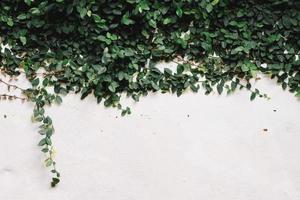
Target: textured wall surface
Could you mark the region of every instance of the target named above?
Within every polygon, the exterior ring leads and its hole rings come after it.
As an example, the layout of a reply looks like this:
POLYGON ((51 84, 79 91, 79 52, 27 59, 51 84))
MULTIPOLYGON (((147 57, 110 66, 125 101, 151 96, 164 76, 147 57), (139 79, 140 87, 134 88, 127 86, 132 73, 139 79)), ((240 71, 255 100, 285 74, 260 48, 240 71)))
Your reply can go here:
POLYGON ((63 105, 50 107, 47 112, 52 116, 56 129, 54 140, 57 150, 57 162, 62 174, 62 181, 55 190, 49 187, 50 175, 43 165, 43 156, 37 145, 40 137, 37 131, 37 125, 30 122, 32 105, 18 102, 0 102, 0 200, 7 200, 91 200, 95 199, 116 200, 282 200, 300 200, 300 194, 300 102, 292 94, 285 92, 272 80, 264 79, 256 83, 257 87, 271 96, 271 100, 260 99, 250 102, 249 95, 245 90, 228 97, 215 95, 206 96, 201 93, 196 94, 188 93, 179 98, 171 95, 152 95, 143 99, 136 104, 127 99, 133 113, 129 116, 121 118, 119 112, 96 104, 92 97, 80 102, 78 95, 70 95, 64 98, 63 105))

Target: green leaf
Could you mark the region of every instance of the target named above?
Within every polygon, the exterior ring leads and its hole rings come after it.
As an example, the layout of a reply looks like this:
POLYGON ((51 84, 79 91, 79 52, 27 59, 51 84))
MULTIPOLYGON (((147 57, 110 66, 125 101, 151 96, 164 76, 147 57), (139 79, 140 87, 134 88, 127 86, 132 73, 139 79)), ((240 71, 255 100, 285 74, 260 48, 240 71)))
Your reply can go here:
POLYGON ((181 8, 177 8, 176 11, 177 16, 182 17, 183 12, 181 8))
POLYGON ((251 102, 252 101, 255 99, 256 95, 256 93, 254 92, 252 92, 250 98, 251 102))
POLYGON ((121 113, 121 116, 125 116, 127 114, 131 114, 131 111, 129 107, 126 107, 126 109, 123 109, 121 113))
POLYGON ((85 8, 79 8, 79 13, 81 18, 84 18, 87 14, 88 10, 85 8))
POLYGON ((241 46, 237 47, 231 51, 232 54, 236 54, 243 51, 245 49, 241 46))
POLYGON ((11 19, 13 18, 8 18, 7 21, 7 25, 9 26, 13 26, 14 24, 13 20, 11 19))
POLYGON ((58 104, 61 104, 62 102, 62 98, 61 97, 57 95, 55 98, 55 102, 58 104))
POLYGON ((129 12, 126 12, 125 16, 124 14, 121 20, 122 24, 126 25, 130 25, 136 23, 134 21, 129 18, 129 12))
POLYGON ((298 90, 297 94, 296 92, 296 97, 300 97, 300 90, 298 90))
POLYGON ((243 72, 245 72, 249 71, 249 69, 247 65, 246 64, 242 64, 241 68, 243 72))
POLYGON ((171 70, 168 68, 164 68, 164 73, 168 75, 172 75, 172 70, 171 70))
POLYGON ((285 90, 286 90, 287 86, 287 84, 288 83, 284 82, 282 84, 282 89, 285 90))
POLYGON ((172 19, 170 18, 166 18, 163 20, 163 24, 166 24, 164 25, 171 23, 172 21, 172 19))
POLYGON ((158 27, 157 26, 156 22, 152 19, 150 20, 149 21, 149 25, 154 28, 158 27))
POLYGON ((31 2, 34 0, 24 0, 25 3, 29 6, 31 6, 31 2))
POLYGON ((53 160, 50 158, 49 158, 45 160, 45 165, 46 167, 50 167, 53 163, 53 160))
POLYGON ((223 85, 222 84, 218 84, 217 86, 217 90, 219 94, 222 94, 223 90, 223 85))
POLYGON ((43 140, 42 138, 38 144, 39 146, 43 146, 47 144, 46 139, 47 138, 43 138, 43 140))
POLYGON ((141 1, 138 5, 138 9, 141 14, 144 10, 145 11, 150 10, 150 8, 148 4, 148 1, 141 1))
POLYGON ((213 9, 213 8, 212 4, 207 4, 206 9, 206 10, 209 14, 213 9))
POLYGON ((236 81, 232 81, 231 84, 231 89, 233 92, 236 88, 238 83, 236 81))
POLYGON ((39 85, 39 78, 35 78, 37 79, 32 80, 31 83, 33 87, 35 87, 39 85))
POLYGON ((60 181, 60 179, 56 178, 52 178, 51 187, 55 187, 60 181))
POLYGON ((90 17, 91 17, 92 13, 91 10, 88 10, 87 12, 87 16, 90 17))
POLYGON ((98 15, 94 14, 92 15, 95 22, 96 23, 101 23, 102 21, 101 17, 98 15))
POLYGON ((24 13, 23 13, 19 15, 18 15, 17 19, 22 20, 26 19, 27 17, 28 16, 24 13))
POLYGON ((177 67, 177 72, 178 74, 182 74, 183 73, 185 69, 184 70, 184 65, 180 64, 178 64, 177 67))
POLYGON ((118 83, 113 81, 114 82, 111 82, 108 88, 111 92, 116 92, 116 88, 119 86, 118 83))
POLYGON ((32 14, 35 15, 39 15, 41 13, 39 9, 40 8, 32 8, 28 11, 32 14))
POLYGON ((49 152, 49 149, 48 148, 44 148, 41 150, 44 154, 45 153, 49 152))
POLYGON ((20 40, 23 45, 26 45, 27 41, 26 37, 22 36, 20 36, 20 40))
POLYGON ((214 0, 210 3, 214 6, 219 3, 219 0, 214 0))

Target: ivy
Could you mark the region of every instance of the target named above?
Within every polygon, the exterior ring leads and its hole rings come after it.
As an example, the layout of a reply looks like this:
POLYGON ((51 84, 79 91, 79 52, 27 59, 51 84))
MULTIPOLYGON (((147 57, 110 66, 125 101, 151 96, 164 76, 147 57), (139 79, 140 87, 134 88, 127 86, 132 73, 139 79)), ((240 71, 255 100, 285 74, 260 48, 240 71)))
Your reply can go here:
POLYGON ((79 93, 82 100, 91 94, 106 107, 114 107, 120 110, 122 116, 132 113, 128 107, 124 108, 119 101, 123 93, 137 101, 151 92, 173 93, 180 97, 187 89, 196 92, 202 89, 207 95, 213 92, 231 94, 238 89, 247 89, 250 93, 250 100, 260 97, 270 98, 251 85, 251 81, 257 79, 257 74, 262 73, 277 81, 283 88, 293 93, 296 97, 300 97, 300 62, 299 58, 300 48, 300 5, 299 1, 275 0, 221 0, 201 0, 197 1, 187 0, 133 0, 115 1, 77 0, 73 1, 61 0, 0 0, 0 42, 1 46, 0 63, 1 74, 14 79, 22 74, 30 81, 31 87, 24 89, 0 79, 0 83, 8 88, 8 94, 0 94, 0 100, 17 100, 34 103, 33 121, 39 123, 41 139, 37 142, 45 156, 45 166, 50 168, 53 178, 51 183, 53 187, 60 182, 60 173, 56 170, 55 151, 51 138, 55 131, 51 118, 44 113, 48 105, 63 103, 61 96, 71 93, 79 93), (161 70, 157 68, 156 64, 163 61, 177 64, 176 70, 167 69, 161 70), (9 90, 20 90, 21 96, 11 95, 9 90))

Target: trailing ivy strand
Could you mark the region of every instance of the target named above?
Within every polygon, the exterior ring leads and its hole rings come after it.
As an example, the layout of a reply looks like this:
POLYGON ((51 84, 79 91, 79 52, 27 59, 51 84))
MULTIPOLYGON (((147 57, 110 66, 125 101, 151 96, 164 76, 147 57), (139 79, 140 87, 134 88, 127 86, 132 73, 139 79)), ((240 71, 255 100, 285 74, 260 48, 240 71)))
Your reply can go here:
POLYGON ((34 103, 33 120, 39 123, 41 139, 38 144, 45 155, 45 165, 50 168, 53 175, 51 186, 53 187, 60 182, 60 174, 56 168, 55 151, 51 138, 54 132, 54 127, 51 119, 45 112, 46 105, 63 102, 61 96, 71 92, 80 93, 82 99, 89 95, 94 95, 98 103, 102 103, 107 107, 115 107, 121 110, 122 115, 130 114, 130 109, 121 105, 120 98, 123 93, 137 101, 150 92, 175 93, 179 96, 188 89, 196 92, 200 89, 209 94, 214 91, 220 94, 225 92, 231 94, 237 89, 246 88, 250 93, 250 99, 253 100, 257 97, 269 97, 253 87, 249 81, 257 79, 257 73, 262 73, 277 81, 284 90, 288 90, 296 96, 300 97, 300 1, 294 0, 154 0, 125 0, 119 1, 105 0, 0 0, 0 73, 14 79, 21 75, 25 76, 31 83, 31 87, 24 89, 1 78, 0 84, 8 88, 8 94, 0 94, 0 100, 20 100, 34 103), (176 63, 177 67, 176 71, 166 68, 162 71, 154 66, 161 61, 176 63), (11 89, 20 91, 22 96, 17 96, 10 93, 11 89))

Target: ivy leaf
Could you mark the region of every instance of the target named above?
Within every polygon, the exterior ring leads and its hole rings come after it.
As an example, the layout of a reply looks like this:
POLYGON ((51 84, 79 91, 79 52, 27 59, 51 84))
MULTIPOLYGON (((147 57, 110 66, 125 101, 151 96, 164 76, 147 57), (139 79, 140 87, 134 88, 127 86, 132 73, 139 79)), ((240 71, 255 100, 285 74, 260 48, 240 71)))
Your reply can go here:
POLYGON ((12 27, 14 24, 14 23, 12 19, 13 18, 8 18, 7 21, 7 25, 12 27))
POLYGON ((49 149, 48 148, 44 148, 41 150, 44 154, 45 153, 49 152, 49 149))
POLYGON ((62 98, 61 97, 57 95, 55 98, 55 102, 58 104, 61 104, 62 102, 62 98))
POLYGON ((79 7, 78 10, 81 18, 83 19, 87 14, 88 10, 85 8, 79 7))
POLYGON ((236 81, 232 81, 231 84, 231 89, 233 92, 236 88, 238 83, 236 81))
POLYGON ((24 0, 25 3, 29 6, 31 6, 31 2, 34 0, 24 0))
POLYGON ((177 67, 177 72, 178 74, 182 74, 183 73, 185 69, 184 70, 184 65, 180 64, 178 64, 177 67))
POLYGON ((129 18, 129 12, 126 12, 125 16, 124 14, 121 20, 122 24, 127 25, 134 24, 135 22, 129 18))
POLYGON ((210 3, 214 6, 219 3, 219 0, 214 0, 210 3))
POLYGON ((296 92, 296 97, 300 97, 300 90, 298 90, 297 94, 296 92))
POLYGON ((24 36, 20 36, 20 40, 23 45, 26 45, 27 41, 26 37, 24 36))
POLYGON ((156 21, 155 21, 152 19, 150 19, 149 24, 151 27, 156 28, 157 26, 156 21))
POLYGON ((168 75, 172 75, 172 70, 171 70, 168 68, 164 68, 164 73, 168 75))
POLYGON ((237 47, 231 51, 231 54, 236 54, 243 51, 245 49, 241 46, 237 47))
POLYGON ((56 178, 52 178, 51 187, 55 187, 60 181, 60 179, 56 178))
POLYGON ((163 21, 164 26, 165 25, 168 24, 172 22, 172 19, 170 18, 165 18, 163 21))
POLYGON ((45 160, 45 165, 46 167, 50 167, 53 163, 53 160, 50 158, 49 158, 45 160))
POLYGON ((213 9, 213 8, 212 4, 207 4, 206 9, 206 10, 209 14, 213 9))
POLYGON ((39 85, 39 78, 35 78, 37 79, 34 79, 31 83, 33 87, 35 87, 39 85))
POLYGON ((183 12, 181 8, 177 8, 176 11, 177 16, 182 17, 183 12))
POLYGON ((250 98, 251 102, 252 101, 256 98, 256 93, 254 92, 252 92, 250 98))
POLYGON ((92 16, 92 14, 91 10, 88 10, 87 12, 87 16, 90 17, 92 16))
POLYGON ((245 72, 249 71, 249 69, 247 65, 246 64, 242 64, 241 68, 243 72, 245 72))
POLYGON ((141 1, 138 5, 138 9, 141 14, 144 10, 145 11, 150 10, 150 8, 148 4, 148 1, 141 1))
POLYGON ((46 139, 44 137, 43 140, 42 138, 38 144, 39 146, 43 146, 47 144, 46 139))
POLYGON ((222 84, 218 84, 217 86, 217 90, 220 95, 222 94, 223 90, 223 85, 222 84))
POLYGON ((116 88, 119 86, 118 83, 113 81, 114 82, 111 82, 108 88, 111 92, 116 92, 116 88))
POLYGON ((129 107, 126 107, 126 109, 122 110, 121 116, 125 116, 127 114, 131 114, 131 111, 129 107))
POLYGON ((101 23, 102 21, 101 17, 98 15, 94 14, 92 15, 95 22, 96 23, 101 23))
POLYGON ((28 16, 24 13, 23 13, 19 15, 18 15, 17 19, 22 20, 26 19, 27 17, 28 16))
POLYGON ((31 8, 29 11, 30 13, 34 15, 38 15, 41 14, 41 10, 40 12, 39 8, 34 7, 36 8, 31 8))

